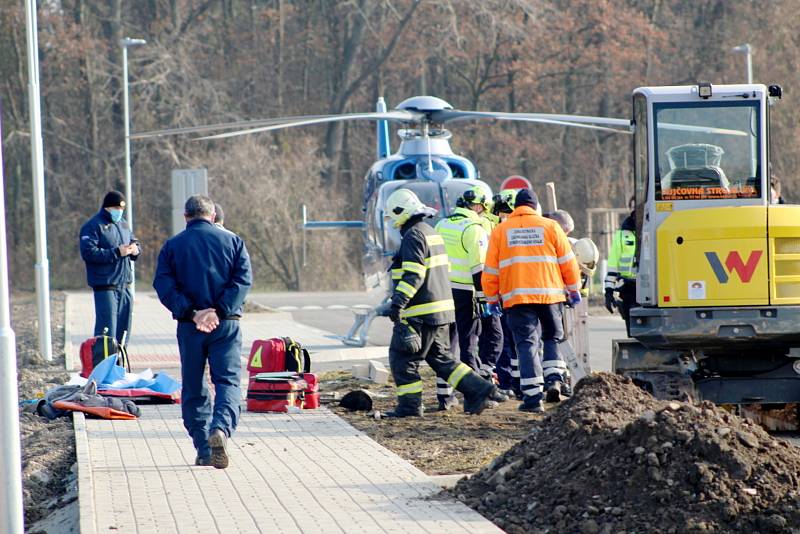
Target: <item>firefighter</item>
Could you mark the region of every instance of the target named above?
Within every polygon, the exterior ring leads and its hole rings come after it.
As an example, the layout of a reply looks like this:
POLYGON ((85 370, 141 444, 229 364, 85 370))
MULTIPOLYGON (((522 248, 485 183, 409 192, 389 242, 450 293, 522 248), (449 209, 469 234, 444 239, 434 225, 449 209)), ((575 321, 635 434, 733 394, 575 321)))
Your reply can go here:
POLYGON ((543 412, 542 401, 545 390, 548 399, 560 397, 567 365, 560 355, 559 345, 565 342, 562 315, 566 287, 569 302, 574 305, 580 302, 579 281, 579 268, 567 238, 560 226, 555 221, 542 217, 537 210, 538 202, 534 192, 523 188, 516 196, 514 210, 508 219, 499 225, 491 236, 482 281, 487 301, 491 306, 499 306, 502 301, 503 310, 508 316, 508 326, 512 333, 520 365, 520 384, 524 399, 519 410, 535 413, 543 412), (540 337, 543 344, 543 361, 539 363, 536 353, 540 337))
MULTIPOLYGON (((455 334, 451 340, 451 348, 458 347, 458 358, 475 371, 481 371, 481 362, 478 355, 478 342, 481 325, 478 300, 483 298, 480 280, 488 242, 488 235, 483 226, 478 211, 471 206, 476 204, 466 199, 485 201, 485 194, 477 187, 480 196, 466 194, 460 198, 452 215, 439 221, 435 229, 443 238, 450 265, 449 277, 455 309, 455 334)), ((448 410, 457 403, 452 390, 445 381, 439 380, 437 384, 437 392, 440 410, 448 410)), ((474 189, 469 189, 466 193, 471 193, 474 189)))
MULTIPOLYGON (((519 382, 520 376, 518 362, 511 333, 508 328, 506 315, 500 316, 503 338, 502 349, 495 365, 495 372, 501 393, 521 399, 522 395, 519 382)), ((498 223, 505 221, 513 211, 515 198, 518 190, 514 189, 504 189, 492 198, 492 214, 498 219, 498 223)))
POLYGON ((631 213, 624 220, 620 229, 615 232, 608 257, 608 271, 604 282, 605 306, 610 313, 614 313, 614 308, 618 309, 625 322, 627 334, 630 338, 630 310, 636 303, 636 274, 634 265, 636 245, 636 223, 633 199, 632 197, 630 203, 631 213))
MULTIPOLYGON (((480 290, 477 295, 480 321, 480 331, 478 345, 478 352, 481 364, 480 371, 482 376, 492 379, 498 360, 503 349, 504 334, 501 321, 502 314, 490 312, 483 294, 480 290)), ((465 204, 470 209, 479 214, 481 224, 489 237, 500 221, 499 216, 492 213, 492 202, 482 189, 477 186, 466 191, 462 197, 465 204)))
POLYGON ((438 376, 464 395, 464 412, 478 414, 482 412, 489 400, 505 400, 493 384, 481 378, 467 365, 456 360, 450 353, 451 332, 454 327, 454 307, 448 274, 449 264, 442 237, 423 220, 436 212, 423 204, 413 192, 407 189, 398 189, 387 198, 386 212, 395 227, 399 228, 402 238, 399 251, 393 259, 392 276, 395 283, 391 299, 390 318, 395 324, 389 351, 390 366, 397 389, 398 406, 386 416, 393 417, 421 416, 423 412, 422 397, 423 386, 418 369, 420 361, 426 360, 438 376), (419 334, 415 342, 408 342, 408 332, 419 334))

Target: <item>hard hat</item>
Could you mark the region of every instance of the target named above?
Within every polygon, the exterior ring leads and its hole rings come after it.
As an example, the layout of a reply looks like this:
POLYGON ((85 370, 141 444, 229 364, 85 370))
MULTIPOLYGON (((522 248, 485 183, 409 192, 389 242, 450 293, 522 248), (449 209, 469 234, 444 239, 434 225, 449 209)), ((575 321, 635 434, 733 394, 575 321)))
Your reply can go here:
POLYGON ((572 248, 581 269, 585 274, 592 275, 596 268, 597 263, 599 260, 599 251, 594 242, 588 237, 580 238, 574 243, 572 248))
POLYGON ((561 227, 565 234, 571 233, 574 229, 574 222, 571 216, 567 211, 559 209, 551 213, 546 214, 545 216, 557 222, 561 227))
POLYGON ((398 228, 407 222, 410 217, 419 213, 424 213, 427 207, 422 203, 414 192, 408 189, 402 188, 393 192, 386 200, 386 209, 385 213, 393 220, 393 226, 398 228))
POLYGON ((496 215, 500 213, 510 213, 514 210, 517 191, 516 189, 505 189, 493 197, 494 207, 492 211, 496 215))
POLYGON ((485 189, 477 185, 468 189, 463 193, 462 198, 465 204, 480 204, 487 210, 491 209, 491 202, 490 198, 491 192, 487 193, 485 189))

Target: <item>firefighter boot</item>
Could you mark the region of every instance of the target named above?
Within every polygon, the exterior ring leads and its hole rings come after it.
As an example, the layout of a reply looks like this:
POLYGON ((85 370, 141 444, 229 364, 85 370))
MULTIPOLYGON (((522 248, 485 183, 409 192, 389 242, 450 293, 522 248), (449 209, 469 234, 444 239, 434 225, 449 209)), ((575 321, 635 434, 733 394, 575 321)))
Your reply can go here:
POLYGON ((396 398, 398 399, 396 409, 383 413, 384 417, 396 418, 409 417, 421 417, 423 414, 422 393, 408 393, 410 394, 401 395, 396 398))
POLYGON ((461 379, 456 389, 464 395, 464 412, 470 414, 479 414, 486 408, 488 403, 496 393, 496 386, 482 378, 474 372, 470 372, 461 379))

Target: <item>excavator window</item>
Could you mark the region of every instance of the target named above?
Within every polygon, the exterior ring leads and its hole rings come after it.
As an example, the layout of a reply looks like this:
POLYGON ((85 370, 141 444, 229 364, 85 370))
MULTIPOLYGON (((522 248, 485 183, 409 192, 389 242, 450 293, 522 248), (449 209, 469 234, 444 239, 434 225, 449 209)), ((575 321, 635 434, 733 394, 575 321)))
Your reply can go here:
POLYGON ((667 201, 761 198, 760 160, 758 118, 759 110, 757 102, 701 102, 660 104, 654 105, 656 161, 655 199, 667 201))

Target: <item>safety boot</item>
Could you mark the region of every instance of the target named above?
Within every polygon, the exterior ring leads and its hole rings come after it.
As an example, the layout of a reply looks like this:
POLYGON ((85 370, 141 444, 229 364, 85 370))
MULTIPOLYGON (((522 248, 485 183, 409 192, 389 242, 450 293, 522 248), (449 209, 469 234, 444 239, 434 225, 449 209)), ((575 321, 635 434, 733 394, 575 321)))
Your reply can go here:
POLYGON ((222 469, 227 468, 229 464, 229 460, 227 448, 227 436, 221 429, 215 429, 210 434, 208 440, 208 445, 211 450, 210 463, 212 466, 218 469, 222 469))
POLYGON ((474 372, 470 372, 461 379, 456 389, 464 395, 464 409, 465 413, 478 415, 487 407, 487 403, 495 393, 497 389, 495 385, 483 379, 474 372))
POLYGON ((396 397, 398 400, 397 405, 394 410, 388 411, 383 414, 384 417, 394 418, 411 417, 422 417, 424 410, 422 402, 422 397, 421 393, 410 393, 396 397))
POLYGON ((572 395, 572 390, 571 385, 564 382, 561 386, 561 395, 564 397, 571 397, 572 395))
POLYGON ((560 402, 561 398, 562 388, 562 381, 554 381, 546 385, 545 402, 550 403, 555 403, 560 402))
POLYGON ((451 409, 456 408, 459 404, 458 398, 454 395, 448 397, 440 397, 438 404, 438 411, 448 411, 451 409))

